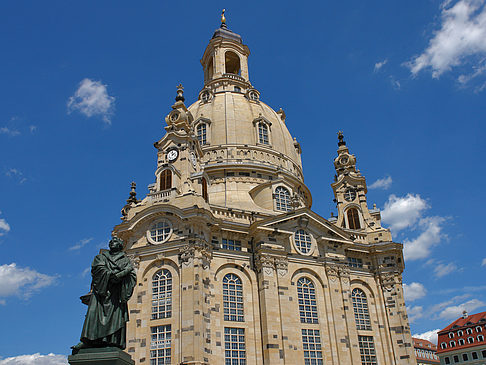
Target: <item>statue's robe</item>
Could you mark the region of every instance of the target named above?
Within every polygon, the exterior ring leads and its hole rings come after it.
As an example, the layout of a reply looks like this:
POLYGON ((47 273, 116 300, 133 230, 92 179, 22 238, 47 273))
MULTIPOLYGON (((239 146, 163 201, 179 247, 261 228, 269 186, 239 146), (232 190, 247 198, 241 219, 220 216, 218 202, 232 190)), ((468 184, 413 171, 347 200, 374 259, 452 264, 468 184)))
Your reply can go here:
POLYGON ((92 266, 92 292, 81 336, 81 341, 90 347, 93 346, 114 346, 123 349, 126 347, 126 323, 129 319, 127 302, 132 295, 136 282, 136 275, 128 258, 122 251, 112 254, 108 250, 104 250, 95 257, 92 266), (130 273, 119 280, 116 279, 115 274, 125 269, 129 269, 130 273))

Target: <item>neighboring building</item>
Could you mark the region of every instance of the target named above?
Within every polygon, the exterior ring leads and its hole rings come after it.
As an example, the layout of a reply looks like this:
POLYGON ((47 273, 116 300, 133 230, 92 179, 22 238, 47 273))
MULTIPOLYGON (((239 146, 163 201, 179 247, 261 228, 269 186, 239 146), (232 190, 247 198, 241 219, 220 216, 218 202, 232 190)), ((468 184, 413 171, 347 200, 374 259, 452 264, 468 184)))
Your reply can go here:
POLYGON ((263 95, 249 82, 248 57, 250 52, 239 35, 229 30, 224 23, 216 30, 203 55, 204 85, 196 101, 186 108, 182 87, 178 88, 176 101, 166 119, 165 135, 154 144, 157 151, 155 181, 142 201, 137 200, 134 185, 126 206, 122 210, 123 222, 115 227, 113 233, 125 241, 125 248, 138 270, 138 283, 129 305, 130 313, 127 338, 128 350, 137 364, 249 364, 341 364, 386 365, 415 363, 402 286, 403 244, 393 242, 389 230, 381 226, 380 210, 368 208, 366 179, 356 168, 356 157, 350 153, 341 132, 339 136, 337 156, 334 160, 336 175, 332 185, 338 216, 325 219, 311 210, 313 196, 304 182, 300 145, 288 132, 284 110, 275 111, 262 101, 263 95))
POLYGON ((437 355, 437 346, 429 341, 422 339, 412 337, 416 360, 417 360, 417 365, 436 364, 440 364, 439 358, 437 355))
POLYGON ((440 364, 486 364, 486 343, 485 339, 486 333, 486 312, 469 315, 465 311, 463 316, 452 323, 445 328, 438 332, 438 348, 437 352, 440 359, 440 364))

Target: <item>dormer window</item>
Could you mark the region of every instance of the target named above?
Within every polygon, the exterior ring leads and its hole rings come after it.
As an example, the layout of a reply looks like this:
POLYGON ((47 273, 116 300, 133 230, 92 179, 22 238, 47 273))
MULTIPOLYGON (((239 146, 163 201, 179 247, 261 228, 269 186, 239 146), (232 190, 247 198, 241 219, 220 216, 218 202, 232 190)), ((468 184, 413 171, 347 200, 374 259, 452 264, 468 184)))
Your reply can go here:
POLYGON ((207 124, 203 122, 198 125, 196 129, 197 137, 198 140, 201 146, 202 146, 207 144, 207 124))
POLYGON ((274 198, 275 200, 275 209, 279 211, 282 211, 287 212, 292 210, 291 201, 291 196, 289 190, 282 186, 278 186, 275 190, 274 198))
POLYGON ((265 122, 261 121, 258 124, 258 140, 260 144, 270 145, 269 144, 269 135, 268 126, 265 122))
POLYGON ((234 89, 235 92, 240 93, 241 93, 241 88, 237 86, 235 86, 234 89))

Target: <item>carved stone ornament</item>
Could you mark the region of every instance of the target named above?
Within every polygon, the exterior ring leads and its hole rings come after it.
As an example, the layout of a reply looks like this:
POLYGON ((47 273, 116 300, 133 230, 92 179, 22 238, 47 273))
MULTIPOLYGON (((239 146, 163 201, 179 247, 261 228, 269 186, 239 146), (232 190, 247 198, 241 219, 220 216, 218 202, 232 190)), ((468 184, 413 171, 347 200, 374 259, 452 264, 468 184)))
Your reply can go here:
POLYGON ((188 266, 193 262, 195 257, 200 259, 204 269, 208 268, 211 262, 212 258, 212 251, 211 246, 204 242, 193 242, 183 246, 180 250, 179 256, 181 264, 188 266))
POLYGON ((381 281, 381 285, 385 290, 390 291, 394 289, 396 283, 401 283, 401 275, 397 272, 387 272, 385 273, 381 273, 380 276, 381 281))
POLYGON ((339 274, 338 273, 338 266, 334 264, 330 264, 332 265, 326 265, 326 274, 330 281, 336 281, 339 274))
POLYGON ((271 256, 263 254, 259 254, 256 258, 256 262, 255 263, 258 270, 258 271, 262 271, 263 269, 264 274, 268 275, 269 276, 273 276, 274 266, 274 258, 271 256))
POLYGON ((279 276, 284 276, 287 274, 288 270, 288 259, 285 257, 277 257, 273 260, 275 260, 275 265, 277 272, 279 276))

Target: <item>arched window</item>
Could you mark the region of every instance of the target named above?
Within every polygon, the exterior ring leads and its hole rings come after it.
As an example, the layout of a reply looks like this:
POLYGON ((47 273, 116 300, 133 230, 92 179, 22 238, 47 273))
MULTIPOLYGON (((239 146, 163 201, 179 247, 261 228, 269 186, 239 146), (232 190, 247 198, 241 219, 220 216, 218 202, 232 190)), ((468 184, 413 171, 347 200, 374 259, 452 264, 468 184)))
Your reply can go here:
POLYGON ((355 319, 356 325, 358 330, 372 330, 371 325, 369 312, 367 300, 366 295, 361 289, 355 288, 352 292, 352 300, 355 319))
POLYGON ((477 337, 477 341, 480 342, 484 341, 484 336, 482 335, 478 335, 477 337))
POLYGON ((225 73, 237 74, 238 76, 240 73, 240 59, 239 57, 236 53, 229 51, 225 53, 225 73))
POLYGON ((207 202, 208 202, 208 198, 207 183, 206 179, 204 177, 201 179, 202 189, 202 193, 203 199, 207 202))
POLYGON ((167 190, 172 188, 172 171, 169 169, 164 169, 160 175, 160 190, 167 190))
POLYGON ((465 340, 461 338, 461 339, 458 340, 459 347, 460 346, 461 346, 465 344, 465 340))
POLYGON ((224 316, 224 320, 229 321, 233 321, 244 322, 243 294, 243 289, 241 279, 236 275, 231 273, 224 276, 223 281, 223 298, 224 316))
POLYGON ((267 124, 263 122, 259 122, 258 125, 258 142, 261 144, 269 145, 269 137, 268 128, 267 124))
POLYGON ((298 280, 297 284, 297 288, 299 308, 300 319, 301 323, 318 323, 318 317, 316 295, 315 288, 313 282, 305 277, 303 277, 298 280))
POLYGON ((473 332, 471 328, 467 328, 466 331, 467 334, 472 334, 473 332))
POLYGON ((477 326, 476 328, 476 332, 482 332, 482 330, 481 326, 477 326))
POLYGON ((205 123, 201 123, 197 126, 196 130, 197 134, 197 138, 201 146, 202 146, 207 144, 207 124, 205 123))
POLYGON ((166 269, 162 269, 164 270, 159 271, 153 276, 152 285, 152 319, 171 318, 172 300, 172 277, 170 271, 166 269))
POLYGON ((441 342, 441 349, 443 349, 447 348, 447 343, 443 342, 442 344, 441 342))
POLYGON ((469 344, 474 343, 474 338, 472 337, 468 337, 468 339, 467 339, 469 344))
POLYGON ((214 70, 213 69, 214 67, 213 58, 211 58, 210 62, 209 62, 207 70, 207 74, 208 80, 211 80, 213 77, 214 70))
POLYGON ((357 209, 355 208, 351 208, 347 210, 348 224, 350 229, 360 229, 361 227, 360 228, 359 214, 357 209))
POLYGON ((454 334, 455 333, 451 332, 448 334, 449 338, 454 338, 454 334))
POLYGON ((291 203, 291 196, 289 190, 284 187, 280 186, 275 189, 275 195, 274 193, 276 208, 276 210, 287 212, 292 210, 291 203))
POLYGON ((150 241, 155 244, 162 243, 169 239, 172 230, 171 226, 169 222, 165 220, 161 220, 156 222, 152 225, 148 231, 148 237, 150 241))
POLYGON ((295 246, 300 253, 306 254, 310 252, 312 245, 312 243, 311 238, 309 233, 302 229, 300 229, 295 232, 294 237, 295 246))

